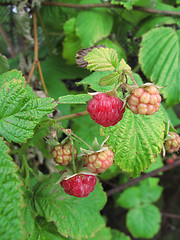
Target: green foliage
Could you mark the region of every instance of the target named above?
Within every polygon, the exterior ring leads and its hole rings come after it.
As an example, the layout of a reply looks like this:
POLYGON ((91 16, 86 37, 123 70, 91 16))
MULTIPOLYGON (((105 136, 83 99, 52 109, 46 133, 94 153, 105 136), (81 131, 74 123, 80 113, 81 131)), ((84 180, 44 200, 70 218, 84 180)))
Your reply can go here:
POLYGON ((156 234, 160 227, 161 216, 158 208, 151 204, 156 201, 160 198, 162 191, 162 187, 158 186, 159 178, 149 178, 140 182, 139 186, 131 187, 125 190, 120 196, 117 200, 117 204, 125 208, 129 209, 126 220, 126 224, 129 230, 134 237, 147 238, 152 238, 156 234))
POLYGON ((78 239, 84 237, 90 237, 104 226, 104 220, 100 215, 98 211, 101 210, 106 202, 106 198, 105 194, 102 189, 99 183, 93 192, 86 198, 82 199, 67 195, 60 186, 60 184, 56 184, 59 179, 59 174, 54 174, 49 180, 45 181, 38 186, 35 195, 35 205, 36 209, 40 216, 44 216, 48 222, 54 222, 58 230, 63 236, 67 237, 69 236, 73 238, 78 239), (81 219, 81 221, 78 220, 81 219))
POLYGON ((160 227, 161 216, 158 208, 155 206, 151 204, 147 204, 145 205, 139 206, 135 208, 130 209, 127 215, 126 225, 131 233, 135 238, 145 238, 149 239, 153 237, 158 231, 160 227))
POLYGON ((110 90, 114 87, 112 86, 107 86, 107 85, 104 87, 99 85, 99 81, 104 77, 111 75, 111 72, 109 71, 105 71, 107 72, 94 72, 92 73, 88 76, 79 82, 75 83, 78 85, 86 85, 84 86, 90 85, 90 89, 91 88, 96 91, 101 92, 105 92, 110 90))
POLYGON ((131 238, 123 233, 117 230, 113 229, 112 229, 111 233, 112 231, 112 239, 115 240, 131 240, 131 238))
POLYGON ((0 100, 1 98, 0 107, 1 111, 0 112, 0 134, 5 137, 9 141, 19 142, 23 142, 34 135, 33 129, 46 114, 51 113, 56 105, 51 98, 47 98, 43 99, 35 97, 33 98, 31 97, 26 89, 23 85, 23 81, 16 79, 17 73, 14 75, 10 71, 10 76, 7 74, 1 76, 1 84, 4 79, 3 87, 0 92, 0 100))
POLYGON ((113 149, 115 153, 115 157, 114 160, 115 164, 119 166, 122 170, 128 172, 131 176, 135 177, 143 171, 150 166, 151 163, 156 161, 156 155, 161 151, 164 140, 164 133, 165 127, 163 115, 160 111, 155 114, 151 116, 134 115, 130 110, 126 109, 122 120, 116 125, 111 127, 105 128, 101 128, 103 136, 109 134, 109 138, 107 142, 113 149))
POLYGON ((9 67, 8 61, 6 57, 1 54, 0 55, 0 74, 2 74, 7 71, 8 71, 9 67))
POLYGON ((79 37, 81 40, 81 47, 86 48, 91 46, 97 42, 110 34, 112 27, 113 23, 113 19, 111 14, 105 9, 103 10, 97 10, 83 11, 78 13, 76 20, 76 32, 79 37), (84 30, 88 29, 87 30, 87 31, 84 30))
POLYGON ((119 59, 123 58, 123 59, 127 60, 127 57, 125 51, 117 41, 113 41, 108 38, 107 38, 105 39, 104 39, 98 42, 98 45, 102 45, 103 44, 108 48, 112 48, 116 50, 117 54, 119 59))
POLYGON ((105 48, 102 47, 98 49, 96 48, 94 49, 90 52, 84 58, 84 60, 88 62, 87 69, 91 70, 92 71, 110 71, 114 70, 117 66, 119 61, 117 56, 117 52, 113 49, 105 48))
POLYGON ((70 18, 64 25, 65 37, 63 43, 63 55, 64 59, 66 59, 68 64, 74 64, 75 62, 75 57, 78 50, 80 50, 81 44, 81 42, 79 38, 76 34, 75 21, 77 20, 74 18, 70 18))
POLYGON ((63 104, 86 104, 86 102, 88 102, 92 97, 90 95, 86 94, 80 94, 78 95, 68 95, 61 97, 59 97, 58 102, 58 103, 63 104))
MULTIPOLYGON (((158 185, 159 178, 149 178, 117 195, 107 204, 104 212, 100 212, 106 203, 106 195, 98 181, 95 190, 86 198, 77 198, 66 194, 58 182, 60 177, 58 173, 50 174, 58 170, 62 171, 67 168, 52 163, 51 151, 52 147, 62 140, 59 136, 65 137, 59 129, 68 127, 79 139, 75 144, 80 154, 80 146, 87 149, 87 144, 91 145, 95 136, 100 143, 109 135, 107 143, 114 152, 115 156, 114 163, 106 172, 99 175, 100 179, 104 179, 103 185, 105 190, 130 181, 130 176, 134 177, 138 176, 143 172, 148 173, 163 166, 164 159, 161 155, 164 139, 167 134, 167 124, 170 119, 170 129, 176 128, 179 133, 178 106, 170 107, 180 102, 179 73, 179 33, 180 19, 173 14, 179 13, 179 0, 131 0, 112 0, 110 4, 120 4, 119 8, 115 7, 80 8, 72 7, 75 4, 107 4, 107 1, 95 0, 56 0, 60 4, 69 4, 72 8, 56 6, 50 1, 51 7, 41 0, 23 1, 11 0, 12 6, 7 6, 0 7, 1 22, 0 47, 0 110, 0 138, 0 191, 1 195, 0 214, 1 229, 0 234, 0 239, 57 240, 55 239, 130 240, 130 234, 135 238, 153 238, 160 228, 161 215, 160 211, 164 200, 168 206, 166 190, 161 198, 163 188, 158 185), (121 121, 113 127, 103 128, 93 121, 88 114, 77 118, 79 112, 86 110, 86 104, 92 97, 88 92, 105 92, 110 91, 123 100, 129 95, 125 88, 130 89, 134 83, 131 78, 131 74, 139 86, 150 80, 162 88, 158 89, 163 97, 163 103, 158 112, 150 116, 135 115, 127 108, 121 121), (36 90, 41 90, 40 77, 36 66, 27 86, 25 79, 29 74, 34 58, 34 49, 42 68, 42 72, 50 98, 36 98, 36 90), (82 48, 88 47, 93 50, 84 50, 81 60, 87 63, 87 69, 78 68, 75 64, 76 53, 82 48), (35 11, 37 18, 38 53, 34 40, 34 33, 32 15, 35 11), (108 214, 114 207, 114 203, 129 210, 122 211, 116 207, 117 213, 108 214), (60 123, 52 119, 67 115, 69 119, 60 123), (106 46, 98 49, 92 46, 102 44, 106 46), (16 70, 8 72, 9 68, 21 69, 23 73, 16 70), (118 227, 129 235, 112 228, 118 227), (152 204, 159 199, 158 208, 152 204), (17 57, 10 57, 13 49, 17 57), (141 7, 141 11, 133 10, 136 6, 141 7), (123 222, 126 212, 126 229, 123 222), (151 11, 158 12, 158 15, 151 14, 151 11), (20 59, 23 54, 23 67, 20 59), (164 11, 171 11, 167 16, 164 11), (9 150, 3 141, 6 140, 9 150), (7 150, 11 154, 12 158, 8 155, 7 150), (54 112, 56 106, 59 111, 54 112), (109 227, 104 226, 106 221, 109 227), (91 73, 87 70, 96 72, 91 73), (51 113, 50 117, 46 115, 51 113)), ((175 212, 177 207, 172 203, 173 197, 169 198, 175 212)), ((177 239, 174 230, 171 239, 177 239)), ((162 187, 167 184, 161 181, 162 187)), ((78 155, 76 162, 82 157, 78 155)), ((173 224, 177 228, 175 220, 173 224)), ((159 235, 164 237, 163 232, 159 235)))
POLYGON ((172 106, 180 101, 180 94, 179 75, 179 62, 178 60, 180 52, 178 51, 180 42, 180 31, 175 31, 174 29, 166 27, 162 27, 160 28, 154 29, 145 34, 143 38, 139 55, 139 60, 143 71, 149 79, 150 78, 153 82, 155 79, 155 83, 159 86, 167 86, 160 90, 167 101, 167 104, 172 106), (177 86, 172 88, 171 86, 177 86))
POLYGON ((23 227, 22 229, 23 224, 23 220, 22 216, 21 211, 23 204, 22 197, 22 193, 20 189, 20 185, 22 184, 16 173, 17 171, 17 167, 10 157, 7 152, 9 150, 3 141, 1 137, 0 139, 0 193, 1 197, 0 212, 0 222, 1 226, 0 231, 0 239, 5 240, 10 239, 19 240, 23 240, 24 238, 23 227))

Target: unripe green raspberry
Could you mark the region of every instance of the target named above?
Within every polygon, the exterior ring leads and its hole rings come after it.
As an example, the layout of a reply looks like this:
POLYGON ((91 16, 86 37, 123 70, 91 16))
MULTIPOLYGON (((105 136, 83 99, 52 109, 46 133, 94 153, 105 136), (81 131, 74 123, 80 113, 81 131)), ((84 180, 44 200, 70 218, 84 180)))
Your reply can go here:
POLYGON ((139 114, 137 113, 144 115, 151 115, 158 111, 160 106, 161 98, 161 97, 158 90, 155 86, 151 85, 152 86, 147 86, 143 88, 138 88, 132 91, 131 95, 128 97, 128 101, 127 101, 131 110, 134 114, 139 114))
MULTIPOLYGON (((62 145, 55 146, 52 152, 52 156, 55 162, 59 164, 64 166, 70 164, 68 163, 72 162, 73 158, 72 147, 71 143, 68 141, 66 144, 62 145)), ((76 158, 77 154, 77 149, 74 145, 74 158, 76 158)))
POLYGON ((104 172, 113 164, 114 154, 110 149, 106 149, 106 150, 89 155, 86 155, 85 160, 85 162, 89 171, 95 173, 100 173, 104 172))
POLYGON ((180 146, 180 136, 177 134, 173 132, 169 132, 168 136, 169 134, 172 138, 165 141, 165 148, 168 153, 177 152, 179 150, 180 146))

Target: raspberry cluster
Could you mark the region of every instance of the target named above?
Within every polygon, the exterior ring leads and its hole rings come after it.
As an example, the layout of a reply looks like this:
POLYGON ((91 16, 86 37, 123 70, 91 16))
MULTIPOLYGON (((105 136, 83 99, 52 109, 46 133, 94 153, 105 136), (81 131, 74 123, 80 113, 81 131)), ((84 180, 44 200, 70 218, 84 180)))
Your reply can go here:
POLYGON ((132 92, 128 99, 128 103, 131 110, 134 114, 139 114, 137 113, 144 115, 151 115, 158 111, 160 106, 161 98, 161 97, 157 88, 156 87, 151 85, 152 86, 147 86, 143 88, 141 88, 141 87, 134 90, 132 92))
POLYGON ((96 95, 88 102, 87 109, 88 113, 89 112, 92 119, 97 123, 105 127, 107 127, 115 125, 121 120, 125 111, 125 108, 123 108, 123 103, 120 99, 113 96, 110 96, 104 93, 101 93, 96 95))
POLYGON ((85 160, 85 162, 89 171, 98 174, 96 173, 101 173, 106 171, 106 169, 107 169, 113 164, 114 154, 110 149, 107 149, 103 151, 98 153, 99 152, 90 155, 86 155, 85 160))
POLYGON ((94 189, 95 186, 97 182, 97 178, 93 175, 81 174, 77 175, 76 175, 66 180, 61 181, 61 185, 64 189, 67 194, 75 196, 81 198, 87 197, 94 189))
MULTIPOLYGON (((73 159, 72 146, 70 142, 68 141, 66 144, 62 145, 55 146, 53 151, 52 152, 52 156, 55 162, 59 164, 64 166, 69 164, 72 160, 73 159)), ((74 158, 76 158, 77 154, 77 149, 74 145, 74 158)))
POLYGON ((165 148, 168 153, 177 152, 179 150, 180 146, 180 136, 174 132, 169 132, 169 134, 172 138, 165 141, 165 148))

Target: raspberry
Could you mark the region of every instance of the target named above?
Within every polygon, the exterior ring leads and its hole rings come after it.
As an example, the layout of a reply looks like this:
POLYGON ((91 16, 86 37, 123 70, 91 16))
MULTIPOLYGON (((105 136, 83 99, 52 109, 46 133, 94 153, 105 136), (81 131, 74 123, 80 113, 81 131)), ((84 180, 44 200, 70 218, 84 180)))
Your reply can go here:
POLYGON ((147 86, 143 88, 138 88, 132 91, 132 92, 129 98, 128 99, 128 103, 132 112, 135 114, 150 115, 151 115, 158 111, 160 106, 161 98, 161 97, 157 88, 156 87, 151 85, 152 86, 147 86))
POLYGON ((167 160, 167 164, 171 164, 174 163, 174 159, 171 158, 167 160))
MULTIPOLYGON (((69 164, 72 160, 73 159, 72 152, 72 146, 70 142, 67 142, 67 143, 63 145, 59 145, 55 146, 53 151, 52 152, 52 156, 55 162, 59 164, 64 166, 69 164)), ((76 158, 77 154, 77 149, 74 145, 74 158, 76 158)))
POLYGON ((180 147, 180 139, 179 135, 173 132, 169 132, 169 134, 172 138, 165 141, 165 148, 168 153, 170 153, 178 151, 180 147))
POLYGON ((96 176, 92 175, 83 174, 79 174, 65 180, 61 181, 61 185, 64 189, 67 194, 75 196, 81 198, 87 197, 94 189, 95 186, 97 182, 97 180, 96 176))
POLYGON ((113 152, 109 149, 108 149, 101 152, 93 153, 95 154, 87 155, 85 158, 85 162, 87 166, 88 170, 94 173, 101 173, 106 171, 113 163, 114 156, 113 152))
POLYGON ((123 108, 123 103, 120 99, 113 96, 108 96, 108 95, 104 93, 102 93, 95 95, 94 98, 89 101, 87 106, 87 110, 90 114, 91 118, 97 123, 105 127, 107 127, 115 125, 121 120, 125 111, 125 108, 123 108))

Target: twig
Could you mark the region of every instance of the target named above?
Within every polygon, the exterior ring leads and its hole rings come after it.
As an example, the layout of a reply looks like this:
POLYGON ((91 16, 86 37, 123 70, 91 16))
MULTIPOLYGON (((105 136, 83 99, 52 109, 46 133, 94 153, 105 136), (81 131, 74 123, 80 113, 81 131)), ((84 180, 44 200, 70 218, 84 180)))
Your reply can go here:
POLYGON ((161 212, 162 216, 170 218, 179 219, 180 219, 180 215, 173 214, 161 212))
MULTIPOLYGON (((52 6, 66 7, 71 8, 83 9, 98 8, 118 8, 125 9, 124 6, 123 6, 119 4, 101 3, 93 4, 76 4, 68 3, 50 2, 44 1, 40 4, 50 6, 52 6)), ((164 11, 152 8, 147 8, 136 6, 135 5, 132 9, 132 10, 145 12, 153 14, 159 14, 173 16, 179 16, 180 18, 180 12, 170 11, 164 11)))
POLYGON ((6 43, 8 47, 12 57, 15 58, 16 56, 15 52, 12 45, 11 44, 4 30, 3 29, 1 23, 0 26, 0 36, 1 34, 6 43))
POLYGON ((37 66, 39 71, 41 81, 46 95, 48 96, 47 88, 46 88, 42 72, 39 60, 38 59, 38 43, 37 26, 37 21, 36 14, 34 11, 33 16, 33 23, 34 39, 34 59, 32 67, 28 75, 27 82, 27 84, 29 84, 31 77, 34 71, 35 66, 37 66))
POLYGON ((107 192, 107 196, 110 196, 118 192, 123 190, 128 187, 133 186, 135 184, 140 182, 141 181, 150 177, 156 176, 158 173, 167 171, 175 167, 180 165, 180 159, 179 159, 174 162, 174 163, 167 165, 164 166, 149 173, 143 175, 124 184, 120 186, 114 188, 108 191, 107 192))
MULTIPOLYGON (((51 2, 44 1, 40 3, 43 5, 50 6, 55 6, 64 7, 80 9, 100 8, 118 8, 125 9, 124 6, 123 6, 119 4, 103 3, 91 4, 75 4, 69 3, 51 2)), ((172 11, 165 11, 152 8, 148 8, 137 6, 133 6, 132 10, 145 12, 153 14, 158 14, 170 16, 175 16, 180 17, 180 12, 172 11)), ((14 4, 11 2, 7 3, 0 3, 0 6, 11 6, 14 4)))
POLYGON ((86 111, 82 111, 84 112, 79 112, 77 113, 64 116, 60 117, 55 119, 56 122, 67 120, 74 118, 80 117, 85 115, 90 114, 86 111))

